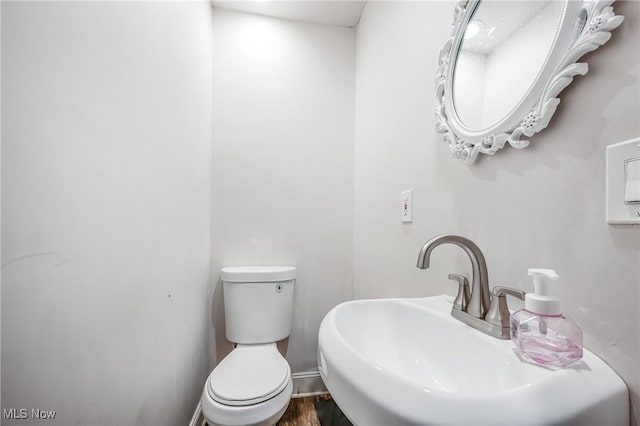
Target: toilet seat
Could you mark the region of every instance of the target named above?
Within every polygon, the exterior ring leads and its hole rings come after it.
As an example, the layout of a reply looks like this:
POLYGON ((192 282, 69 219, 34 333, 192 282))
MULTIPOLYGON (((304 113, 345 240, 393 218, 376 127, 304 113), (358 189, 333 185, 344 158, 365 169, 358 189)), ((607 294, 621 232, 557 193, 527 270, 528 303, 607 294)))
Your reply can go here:
POLYGON ((233 406, 243 406, 255 404, 268 400, 283 391, 287 386, 290 380, 290 369, 289 365, 279 352, 275 343, 260 345, 239 345, 215 367, 207 382, 207 390, 210 397, 221 404, 233 406))

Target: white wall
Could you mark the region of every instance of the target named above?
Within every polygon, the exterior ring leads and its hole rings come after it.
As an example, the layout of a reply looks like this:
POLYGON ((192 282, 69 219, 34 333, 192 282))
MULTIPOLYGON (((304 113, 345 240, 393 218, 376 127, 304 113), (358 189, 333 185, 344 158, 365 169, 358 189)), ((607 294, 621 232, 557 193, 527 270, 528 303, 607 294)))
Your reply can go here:
MULTIPOLYGON (((227 265, 295 265, 297 270, 293 331, 283 349, 294 373, 316 370, 317 333, 321 319, 336 304, 351 298, 352 268, 354 91, 354 61, 355 31, 349 28, 301 23, 214 9, 213 34, 213 166, 212 278, 218 280, 220 267, 227 265)), ((212 305, 212 322, 216 335, 212 342, 212 365, 232 348, 225 339, 221 288, 219 283, 212 305)))
MULTIPOLYGON (((74 425, 186 425, 201 392, 207 369, 210 224, 211 22, 209 2, 2 2, 2 285, 2 408, 37 408, 57 411, 56 420, 45 424, 74 425)), ((8 424, 22 424, 26 421, 4 421, 8 424)))
POLYGON ((420 244, 432 236, 451 231, 460 212, 453 211, 453 194, 442 188, 441 169, 450 166, 439 161, 448 148, 434 142, 434 81, 440 43, 434 40, 437 34, 448 34, 452 4, 439 2, 412 3, 398 2, 369 2, 357 29, 356 80, 354 266, 354 294, 355 298, 414 296, 442 293, 450 289, 446 276, 453 266, 446 253, 455 253, 455 249, 441 247, 434 255, 432 269, 425 273, 415 267, 420 244), (414 188, 414 224, 400 223, 400 191, 414 188), (446 278, 437 283, 428 284, 427 275, 432 275, 446 278))
POLYGON ((455 2, 369 2, 357 29, 356 90, 354 280, 354 297, 425 296, 446 292, 454 295, 455 287, 446 283, 447 272, 457 270, 470 272, 469 261, 460 249, 443 247, 434 252, 431 269, 424 271, 415 268, 415 259, 422 244, 433 235, 453 232, 473 239, 486 253, 491 285, 508 285, 531 291, 526 269, 535 266, 556 268, 561 277, 565 311, 584 327, 585 345, 611 365, 631 387, 636 420, 640 417, 640 227, 609 226, 605 223, 604 146, 635 137, 640 133, 639 76, 640 2, 617 1, 613 8, 626 19, 607 45, 588 58, 591 71, 563 92, 560 107, 549 127, 533 139, 530 147, 522 151, 507 148, 493 157, 482 157, 471 167, 454 159, 434 129, 433 86, 438 54, 449 34, 455 2), (398 209, 400 190, 414 188, 414 224, 401 226, 398 209))

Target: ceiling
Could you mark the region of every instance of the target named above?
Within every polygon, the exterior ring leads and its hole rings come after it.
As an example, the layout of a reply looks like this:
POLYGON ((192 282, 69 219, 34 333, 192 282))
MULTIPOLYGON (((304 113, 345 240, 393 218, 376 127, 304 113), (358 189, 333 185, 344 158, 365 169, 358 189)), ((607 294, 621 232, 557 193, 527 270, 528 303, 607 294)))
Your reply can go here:
POLYGON ((367 1, 330 1, 306 0, 286 1, 274 0, 268 1, 230 0, 222 1, 212 0, 213 7, 262 15, 291 20, 349 27, 353 27, 357 24, 365 5, 367 1))

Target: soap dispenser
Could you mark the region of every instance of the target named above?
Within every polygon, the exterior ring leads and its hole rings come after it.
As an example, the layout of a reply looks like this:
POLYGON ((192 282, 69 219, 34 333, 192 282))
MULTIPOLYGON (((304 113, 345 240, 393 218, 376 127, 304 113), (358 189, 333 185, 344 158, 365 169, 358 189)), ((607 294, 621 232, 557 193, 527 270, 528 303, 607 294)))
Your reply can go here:
POLYGON ((557 281, 559 277, 554 270, 533 268, 528 270, 528 274, 533 277, 534 293, 526 293, 525 298, 525 308, 518 311, 511 316, 511 335, 517 349, 524 357, 539 364, 564 367, 582 358, 583 354, 582 335, 582 330, 574 321, 560 311, 559 298, 551 296, 550 287, 552 282, 557 281))

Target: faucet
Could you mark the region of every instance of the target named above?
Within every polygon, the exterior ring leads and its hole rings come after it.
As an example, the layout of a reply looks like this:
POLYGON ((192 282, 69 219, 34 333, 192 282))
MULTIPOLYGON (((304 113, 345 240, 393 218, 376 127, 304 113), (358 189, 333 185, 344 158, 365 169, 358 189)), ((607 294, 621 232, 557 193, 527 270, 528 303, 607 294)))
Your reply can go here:
POLYGON ((418 256, 417 267, 421 269, 428 269, 430 265, 430 256, 434 249, 443 244, 454 244, 461 248, 467 253, 472 265, 471 291, 469 292, 468 283, 465 277, 454 273, 449 274, 449 278, 458 282, 459 290, 450 314, 455 318, 485 333, 498 338, 505 339, 510 339, 510 316, 505 297, 506 294, 524 299, 525 293, 519 290, 505 287, 495 287, 494 292, 494 298, 490 296, 487 267, 485 258, 479 247, 472 240, 456 235, 441 235, 431 239, 423 245, 418 256))
POLYGON ((490 299, 487 268, 485 258, 479 247, 475 243, 468 239, 457 235, 441 235, 431 239, 424 244, 418 256, 417 267, 421 269, 428 269, 430 265, 430 257, 433 250, 437 247, 443 244, 448 243, 456 245, 462 248, 468 255, 472 265, 472 275, 470 299, 468 303, 466 312, 471 315, 477 318, 483 318, 488 310, 490 303, 490 299))

